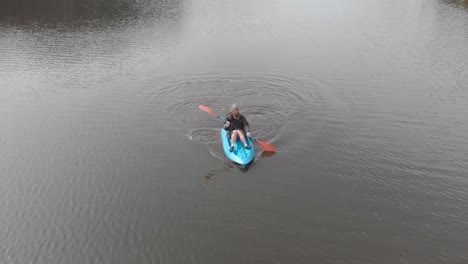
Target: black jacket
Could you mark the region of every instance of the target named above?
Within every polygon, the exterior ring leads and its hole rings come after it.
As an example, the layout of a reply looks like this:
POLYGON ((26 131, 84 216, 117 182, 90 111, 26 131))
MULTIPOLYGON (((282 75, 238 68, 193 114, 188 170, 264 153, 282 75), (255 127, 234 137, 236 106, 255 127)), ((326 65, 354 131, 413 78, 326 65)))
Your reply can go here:
POLYGON ((246 118, 241 114, 240 113, 239 118, 236 118, 232 116, 232 113, 230 113, 226 116, 226 120, 230 122, 230 123, 229 127, 223 129, 230 131, 229 132, 229 136, 233 130, 238 129, 239 129, 245 132, 243 133, 250 132, 250 129, 249 124, 246 118))

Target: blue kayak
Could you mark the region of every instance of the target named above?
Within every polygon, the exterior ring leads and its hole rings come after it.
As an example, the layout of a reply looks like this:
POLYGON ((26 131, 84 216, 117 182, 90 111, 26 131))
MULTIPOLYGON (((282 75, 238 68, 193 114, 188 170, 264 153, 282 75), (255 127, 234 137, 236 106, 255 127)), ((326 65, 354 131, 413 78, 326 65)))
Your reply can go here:
POLYGON ((245 166, 252 162, 255 156, 254 147, 250 139, 251 138, 246 138, 247 142, 251 147, 250 149, 245 149, 245 148, 242 143, 239 139, 235 143, 233 152, 230 152, 229 149, 231 145, 231 141, 228 137, 228 131, 227 131, 222 128, 221 131, 221 137, 223 145, 223 148, 226 155, 230 160, 242 166, 245 166))

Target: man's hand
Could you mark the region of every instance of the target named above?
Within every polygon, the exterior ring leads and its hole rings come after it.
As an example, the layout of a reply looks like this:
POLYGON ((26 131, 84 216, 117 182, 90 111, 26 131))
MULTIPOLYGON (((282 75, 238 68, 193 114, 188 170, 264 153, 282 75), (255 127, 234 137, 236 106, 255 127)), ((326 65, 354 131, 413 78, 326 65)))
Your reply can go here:
POLYGON ((250 138, 251 137, 251 133, 249 132, 248 131, 246 135, 248 135, 246 136, 250 138))
POLYGON ((230 122, 228 121, 226 121, 226 123, 224 125, 225 128, 228 128, 230 126, 230 122))

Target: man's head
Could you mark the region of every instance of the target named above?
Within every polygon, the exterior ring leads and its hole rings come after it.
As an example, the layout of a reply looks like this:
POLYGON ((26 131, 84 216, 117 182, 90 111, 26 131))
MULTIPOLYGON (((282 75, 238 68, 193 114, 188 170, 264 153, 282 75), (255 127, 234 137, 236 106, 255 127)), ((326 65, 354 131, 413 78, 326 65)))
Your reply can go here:
POLYGON ((231 113, 235 115, 238 115, 239 113, 239 106, 238 108, 237 104, 232 104, 231 109, 231 113))

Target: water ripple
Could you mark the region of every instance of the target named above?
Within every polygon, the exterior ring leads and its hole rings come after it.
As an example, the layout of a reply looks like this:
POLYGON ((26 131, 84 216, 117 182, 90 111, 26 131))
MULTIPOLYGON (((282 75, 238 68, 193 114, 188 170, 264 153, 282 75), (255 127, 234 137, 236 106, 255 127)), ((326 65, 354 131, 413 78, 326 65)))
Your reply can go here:
POLYGON ((248 119, 254 135, 266 141, 273 142, 281 136, 281 130, 285 126, 285 122, 293 116, 297 120, 299 115, 304 114, 309 103, 313 102, 316 90, 313 84, 301 80, 275 75, 261 75, 263 76, 206 74, 206 75, 180 77, 167 81, 163 87, 149 91, 149 97, 156 103, 164 104, 168 112, 173 113, 189 132, 188 137, 207 146, 214 155, 222 157, 218 129, 222 125, 214 123, 210 117, 197 109, 198 105, 203 104, 208 106, 221 116, 227 114, 232 103, 240 104, 241 111, 248 119))

